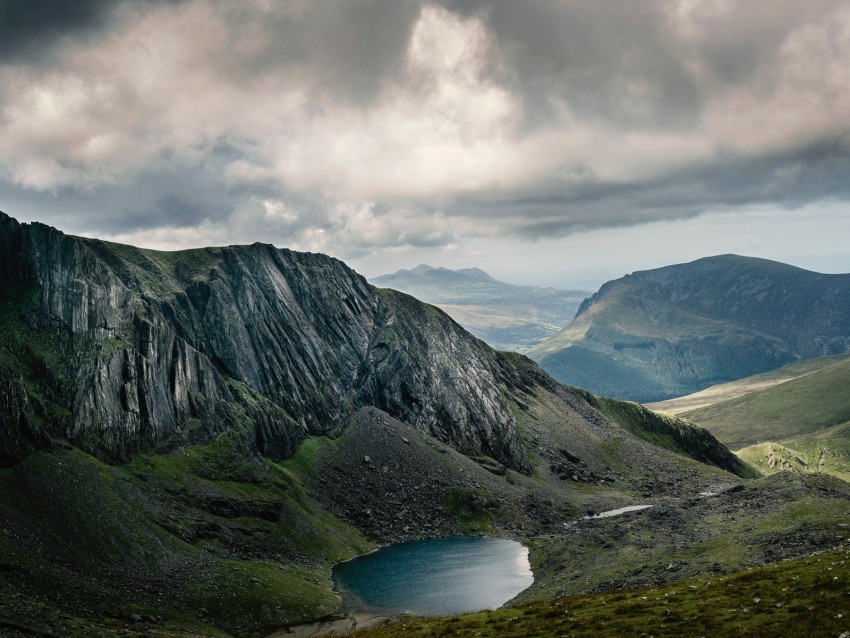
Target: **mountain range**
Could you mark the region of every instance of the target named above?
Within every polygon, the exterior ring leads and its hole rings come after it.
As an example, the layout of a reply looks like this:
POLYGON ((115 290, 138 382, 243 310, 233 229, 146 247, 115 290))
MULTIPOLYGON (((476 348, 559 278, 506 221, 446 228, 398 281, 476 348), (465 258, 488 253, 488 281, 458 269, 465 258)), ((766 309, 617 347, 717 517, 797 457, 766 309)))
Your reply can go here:
POLYGON ((554 334, 572 320, 581 303, 591 293, 580 290, 567 290, 515 285, 496 280, 478 268, 458 269, 436 268, 423 264, 411 269, 405 269, 370 279, 373 285, 401 291, 442 309, 471 333, 497 349, 523 352, 531 346, 554 334))
POLYGON ((530 349, 527 353, 557 380, 608 396, 644 402, 655 401, 691 393, 709 386, 772 370, 793 361, 850 351, 850 274, 821 274, 777 262, 734 255, 720 255, 688 263, 634 273, 605 284, 582 304, 574 320, 558 333, 530 349))
POLYGON ((5 636, 262 636, 339 612, 332 565, 390 542, 463 533, 517 538, 528 546, 535 580, 520 601, 554 601, 556 597, 704 578, 831 548, 838 543, 850 486, 832 477, 785 474, 762 478, 699 425, 560 384, 523 355, 496 351, 464 330, 444 312, 400 292, 375 288, 337 259, 259 244, 163 252, 72 236, 38 223, 22 224, 0 213, 0 563, 0 628, 5 636), (653 505, 638 516, 586 518, 591 514, 635 504, 653 505))

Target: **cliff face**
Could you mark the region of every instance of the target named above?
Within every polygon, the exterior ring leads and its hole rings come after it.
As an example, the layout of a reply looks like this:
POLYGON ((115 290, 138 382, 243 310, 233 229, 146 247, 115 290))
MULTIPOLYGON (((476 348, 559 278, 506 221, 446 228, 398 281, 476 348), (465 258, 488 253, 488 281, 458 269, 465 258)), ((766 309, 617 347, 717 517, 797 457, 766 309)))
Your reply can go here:
POLYGON ((502 378, 511 364, 464 331, 440 311, 397 293, 376 290, 341 262, 322 255, 297 253, 262 244, 165 253, 70 236, 40 224, 22 224, 0 213, 0 279, 3 328, 9 347, 0 358, 0 460, 9 463, 36 447, 64 440, 106 459, 119 460, 153 446, 209 440, 235 426, 258 452, 276 458, 287 457, 303 437, 333 431, 359 406, 373 405, 468 454, 487 454, 516 469, 529 470, 508 402, 511 394, 502 378))

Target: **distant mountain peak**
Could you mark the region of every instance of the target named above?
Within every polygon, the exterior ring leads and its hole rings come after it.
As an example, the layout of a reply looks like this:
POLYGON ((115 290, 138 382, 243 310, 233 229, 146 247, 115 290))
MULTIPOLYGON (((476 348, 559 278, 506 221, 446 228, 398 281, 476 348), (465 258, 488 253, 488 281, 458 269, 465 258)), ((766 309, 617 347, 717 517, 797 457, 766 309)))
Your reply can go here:
POLYGON ((493 277, 481 269, 476 267, 457 269, 452 269, 444 267, 436 267, 422 263, 411 269, 401 269, 391 274, 379 276, 375 279, 410 276, 410 275, 421 276, 427 276, 435 274, 446 275, 455 275, 461 277, 473 278, 488 281, 496 281, 493 277))
POLYGON ((415 274, 423 274, 437 269, 429 265, 423 263, 410 270, 401 269, 395 274, 403 273, 407 272, 415 274))

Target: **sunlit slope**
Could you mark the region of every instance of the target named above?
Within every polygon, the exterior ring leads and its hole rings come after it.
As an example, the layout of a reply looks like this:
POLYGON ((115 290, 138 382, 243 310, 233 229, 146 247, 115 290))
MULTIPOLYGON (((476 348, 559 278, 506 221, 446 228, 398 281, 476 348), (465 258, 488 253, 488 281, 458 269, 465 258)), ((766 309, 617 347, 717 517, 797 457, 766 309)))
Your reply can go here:
MULTIPOLYGON (((764 385, 771 382, 762 375, 714 389, 715 402, 690 410, 673 412, 705 427, 724 443, 735 449, 759 442, 785 440, 815 433, 842 423, 850 419, 850 357, 845 355, 812 361, 808 372, 771 385, 764 385), (744 393, 732 398, 723 398, 738 392, 744 393), (818 364, 822 369, 810 370, 818 364)), ((676 402, 652 405, 653 409, 670 412, 665 406, 676 402)), ((802 372, 791 366, 783 370, 785 374, 802 372)), ((683 403, 694 401, 692 396, 677 400, 683 403)))
POLYGON ((776 443, 763 443, 745 447, 738 451, 739 457, 766 474, 770 474, 782 471, 789 471, 801 473, 818 473, 829 474, 850 482, 850 421, 814 433, 776 443))
POLYGON ((740 458, 767 474, 783 471, 803 473, 824 473, 850 480, 850 397, 847 392, 850 382, 850 355, 821 358, 792 364, 772 372, 713 387, 692 395, 647 406, 655 410, 697 421, 730 447, 737 449, 740 458))
POLYGON ((834 355, 795 362, 772 371, 726 383, 713 386, 692 394, 663 401, 645 404, 648 408, 660 412, 678 416, 687 414, 703 408, 751 394, 768 388, 830 367, 850 360, 850 355, 834 355))

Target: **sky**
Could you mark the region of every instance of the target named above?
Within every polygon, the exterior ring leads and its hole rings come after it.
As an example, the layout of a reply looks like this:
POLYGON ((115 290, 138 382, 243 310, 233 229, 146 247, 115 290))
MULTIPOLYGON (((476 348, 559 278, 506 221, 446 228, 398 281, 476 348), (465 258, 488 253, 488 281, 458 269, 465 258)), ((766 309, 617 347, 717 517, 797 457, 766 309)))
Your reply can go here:
POLYGON ((843 0, 285 0, 1 0, 0 5, 0 209, 22 221, 40 221, 72 233, 165 250, 260 241, 283 247, 332 254, 368 277, 418 265, 482 268, 501 279, 518 283, 590 289, 629 272, 730 252, 773 259, 824 272, 850 272, 850 4, 843 0))

